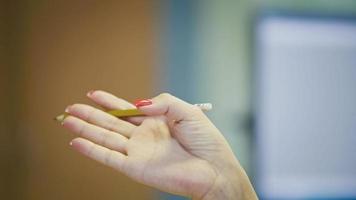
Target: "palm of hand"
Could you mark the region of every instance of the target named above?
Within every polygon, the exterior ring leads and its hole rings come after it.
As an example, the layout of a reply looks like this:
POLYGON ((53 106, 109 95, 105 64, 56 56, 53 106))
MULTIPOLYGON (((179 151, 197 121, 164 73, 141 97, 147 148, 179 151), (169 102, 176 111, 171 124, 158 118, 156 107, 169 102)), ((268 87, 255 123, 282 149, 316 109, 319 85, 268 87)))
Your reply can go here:
MULTIPOLYGON (((164 191, 200 199, 234 199, 242 195, 241 190, 246 190, 245 199, 257 199, 245 173, 234 156, 226 141, 219 131, 201 111, 194 106, 185 103, 167 94, 158 96, 150 109, 142 110, 148 118, 134 118, 126 120, 118 119, 102 111, 83 104, 76 104, 68 106, 65 111, 70 115, 62 120, 62 125, 73 132, 78 133, 79 137, 72 140, 70 144, 75 150, 91 158, 120 171, 137 181, 154 187, 164 191), (241 182, 246 184, 241 187, 241 182), (167 121, 170 121, 169 127, 167 121), (179 119, 177 121, 171 119, 179 119)), ((107 109, 129 109, 133 107, 131 104, 108 93, 102 91, 88 92, 88 97, 98 104, 107 109)))
POLYGON ((134 130, 131 137, 127 143, 126 149, 128 157, 122 170, 129 176, 142 183, 150 185, 165 191, 191 196, 201 196, 208 191, 214 182, 217 175, 213 167, 206 161, 193 155, 184 148, 170 133, 169 128, 164 119, 156 117, 148 119, 134 130))

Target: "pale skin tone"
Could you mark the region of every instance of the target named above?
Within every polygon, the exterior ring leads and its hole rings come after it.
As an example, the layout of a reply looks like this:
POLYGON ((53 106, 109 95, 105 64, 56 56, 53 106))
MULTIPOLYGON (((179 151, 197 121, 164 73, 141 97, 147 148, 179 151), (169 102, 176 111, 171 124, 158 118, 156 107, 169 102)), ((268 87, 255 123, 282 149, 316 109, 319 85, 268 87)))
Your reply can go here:
MULTIPOLYGON (((101 110, 85 104, 75 104, 67 107, 66 111, 70 114, 63 122, 63 126, 73 132, 78 134, 78 138, 72 140, 71 145, 74 149, 91 158, 113 168, 139 182, 170 193, 177 194, 197 199, 232 199, 251 200, 258 199, 245 172, 234 155, 225 139, 219 131, 198 107, 187 103, 169 94, 162 94, 151 99, 152 104, 138 108, 147 115, 143 117, 133 117, 125 119, 120 119, 110 115, 101 110)), ((109 93, 102 91, 94 91, 87 94, 91 100, 105 109, 123 109, 136 108, 132 104, 109 93)))

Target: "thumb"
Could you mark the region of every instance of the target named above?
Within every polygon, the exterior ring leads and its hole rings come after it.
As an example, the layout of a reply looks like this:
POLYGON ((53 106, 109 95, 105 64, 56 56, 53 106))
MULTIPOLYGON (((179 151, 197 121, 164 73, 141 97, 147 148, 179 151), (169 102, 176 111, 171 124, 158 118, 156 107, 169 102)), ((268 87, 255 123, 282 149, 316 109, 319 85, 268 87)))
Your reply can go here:
POLYGON ((167 93, 163 93, 151 99, 147 99, 138 101, 135 104, 138 109, 146 115, 150 116, 165 115, 169 121, 175 120, 176 121, 191 120, 195 120, 199 118, 204 115, 200 108, 194 105, 188 103, 178 98, 167 93))

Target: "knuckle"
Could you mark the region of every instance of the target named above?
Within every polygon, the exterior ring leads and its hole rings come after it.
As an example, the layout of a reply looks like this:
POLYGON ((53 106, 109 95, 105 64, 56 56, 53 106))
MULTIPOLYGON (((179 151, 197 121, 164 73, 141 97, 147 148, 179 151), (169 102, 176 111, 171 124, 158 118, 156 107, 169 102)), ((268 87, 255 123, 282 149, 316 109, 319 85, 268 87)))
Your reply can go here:
POLYGON ((157 97, 164 99, 168 99, 172 97, 173 96, 169 93, 162 93, 157 97))
POLYGON ((79 129, 78 134, 80 137, 84 135, 86 131, 87 126, 84 124, 82 124, 79 129))
POLYGON ((103 146, 107 146, 108 144, 109 139, 109 135, 108 131, 105 131, 101 133, 102 137, 101 135, 101 141, 98 143, 101 144, 103 146))
POLYGON ((112 158, 113 151, 109 150, 105 152, 104 160, 104 164, 110 166, 111 166, 112 158))
POLYGON ((120 125, 120 121, 116 118, 110 118, 108 121, 108 129, 112 131, 113 131, 117 130, 120 125))
POLYGON ((96 113, 96 109, 95 109, 91 107, 90 108, 86 113, 86 115, 85 120, 90 122, 94 120, 93 119, 96 113))
POLYGON ((86 156, 93 157, 95 149, 96 148, 94 144, 91 144, 89 148, 90 149, 88 149, 86 154, 88 155, 86 156))

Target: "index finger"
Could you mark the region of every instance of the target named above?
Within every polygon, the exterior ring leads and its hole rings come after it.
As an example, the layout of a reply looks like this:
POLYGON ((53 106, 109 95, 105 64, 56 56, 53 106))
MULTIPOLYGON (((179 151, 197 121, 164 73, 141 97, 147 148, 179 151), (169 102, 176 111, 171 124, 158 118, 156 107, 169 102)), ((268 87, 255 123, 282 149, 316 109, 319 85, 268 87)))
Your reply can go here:
MULTIPOLYGON (((131 109, 135 108, 137 107, 123 99, 119 98, 112 94, 101 90, 94 90, 96 91, 91 91, 87 93, 87 96, 97 104, 108 110, 118 110, 131 109)), ((135 117, 129 117, 123 119, 135 125, 140 125, 146 117, 144 116, 139 116, 135 117)))
POLYGON ((117 97, 110 93, 100 90, 94 90, 96 91, 91 91, 87 93, 87 96, 96 103, 106 109, 111 110, 117 109, 121 110, 126 109, 131 109, 136 108, 135 106, 127 101, 117 97))

